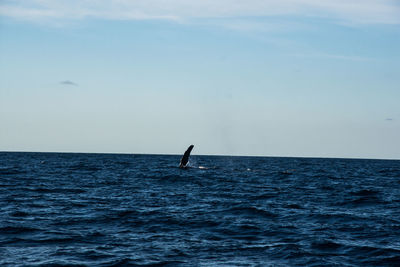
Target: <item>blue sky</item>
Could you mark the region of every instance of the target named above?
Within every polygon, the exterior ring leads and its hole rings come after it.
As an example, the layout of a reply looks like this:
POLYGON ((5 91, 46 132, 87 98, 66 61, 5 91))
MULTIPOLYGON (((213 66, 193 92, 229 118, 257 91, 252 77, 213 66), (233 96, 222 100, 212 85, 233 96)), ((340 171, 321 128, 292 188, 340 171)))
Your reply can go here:
POLYGON ((0 3, 0 151, 49 151, 147 153, 182 153, 190 143, 195 145, 194 154, 208 154, 327 157, 400 158, 400 3, 396 1, 376 0, 318 1, 314 0, 184 1, 177 0, 123 1, 49 1, 6 1, 0 3))

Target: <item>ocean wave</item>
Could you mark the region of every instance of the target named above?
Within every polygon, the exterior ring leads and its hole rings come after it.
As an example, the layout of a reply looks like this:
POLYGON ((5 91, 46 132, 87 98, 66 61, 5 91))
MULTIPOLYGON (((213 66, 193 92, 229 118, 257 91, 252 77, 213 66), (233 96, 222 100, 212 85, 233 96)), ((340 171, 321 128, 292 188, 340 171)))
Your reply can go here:
POLYGON ((35 232, 41 230, 36 228, 23 226, 19 225, 20 226, 15 225, 17 226, 9 226, 1 227, 0 229, 0 233, 2 233, 4 235, 13 235, 30 233, 35 232))
POLYGON ((0 175, 9 175, 26 174, 27 172, 28 171, 21 169, 23 168, 13 167, 0 167, 0 175))

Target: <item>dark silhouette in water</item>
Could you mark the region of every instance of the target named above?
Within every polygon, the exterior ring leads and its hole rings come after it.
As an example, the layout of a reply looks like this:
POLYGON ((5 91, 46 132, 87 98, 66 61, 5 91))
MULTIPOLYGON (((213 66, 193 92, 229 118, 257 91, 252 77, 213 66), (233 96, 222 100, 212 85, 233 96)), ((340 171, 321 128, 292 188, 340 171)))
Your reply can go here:
POLYGON ((189 160, 190 154, 194 146, 195 145, 190 145, 186 151, 185 152, 182 158, 181 159, 179 167, 181 168, 185 168, 189 160))

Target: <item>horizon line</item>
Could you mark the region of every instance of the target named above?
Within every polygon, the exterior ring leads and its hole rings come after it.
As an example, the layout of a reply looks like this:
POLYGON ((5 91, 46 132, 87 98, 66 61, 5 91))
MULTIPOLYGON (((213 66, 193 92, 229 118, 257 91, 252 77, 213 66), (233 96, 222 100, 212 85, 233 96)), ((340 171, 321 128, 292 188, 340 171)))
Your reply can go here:
MULTIPOLYGON (((240 155, 218 154, 193 154, 190 156, 203 156, 226 157, 247 157, 270 158, 293 158, 316 159, 338 159, 361 160, 392 160, 399 161, 400 158, 377 158, 355 157, 340 157, 318 156, 284 156, 262 155, 240 155)), ((100 154, 124 155, 153 155, 164 156, 162 155, 169 156, 180 156, 184 153, 179 154, 171 153, 165 153, 161 154, 157 153, 144 153, 122 152, 82 152, 60 151, 25 151, 21 150, 11 151, 0 150, 0 153, 39 153, 48 154, 52 153, 57 154, 100 154)))

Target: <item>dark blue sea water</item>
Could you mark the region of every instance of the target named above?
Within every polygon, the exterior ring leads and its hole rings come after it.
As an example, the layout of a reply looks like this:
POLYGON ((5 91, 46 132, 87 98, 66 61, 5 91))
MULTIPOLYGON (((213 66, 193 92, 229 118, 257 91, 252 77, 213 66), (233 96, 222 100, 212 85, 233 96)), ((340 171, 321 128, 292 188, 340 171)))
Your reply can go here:
POLYGON ((378 160, 290 158, 256 157, 192 156, 189 169, 178 169, 180 156, 160 155, 32 153, 0 153, 0 266, 259 266, 400 266, 400 161, 378 160))

